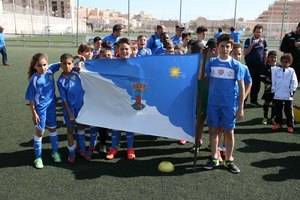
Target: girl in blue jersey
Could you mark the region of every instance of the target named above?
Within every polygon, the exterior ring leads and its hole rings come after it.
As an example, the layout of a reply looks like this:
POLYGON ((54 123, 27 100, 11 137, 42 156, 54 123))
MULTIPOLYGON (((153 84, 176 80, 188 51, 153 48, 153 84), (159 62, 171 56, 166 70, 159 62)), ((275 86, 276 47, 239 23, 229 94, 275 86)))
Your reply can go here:
POLYGON ((61 162, 60 156, 58 152, 58 139, 56 129, 56 115, 55 92, 54 78, 53 75, 54 73, 59 70, 59 64, 55 64, 48 67, 48 59, 46 55, 42 53, 36 53, 32 58, 29 69, 28 74, 29 80, 29 84, 26 91, 25 97, 29 102, 32 114, 32 118, 35 126, 34 145, 35 159, 34 164, 37 169, 40 169, 44 167, 42 159, 42 139, 45 128, 47 127, 50 133, 50 138, 52 149, 52 156, 55 162, 61 162))
POLYGON ((67 134, 69 155, 68 156, 68 162, 73 163, 75 162, 75 152, 76 146, 74 142, 73 134, 75 126, 77 125, 78 132, 77 133, 78 140, 79 150, 80 155, 84 157, 86 160, 90 160, 89 154, 85 148, 85 136, 83 128, 85 128, 82 125, 76 124, 75 120, 83 104, 83 98, 84 92, 82 88, 81 81, 78 73, 73 70, 73 59, 72 55, 68 54, 64 54, 60 57, 62 73, 58 79, 57 84, 59 91, 63 104, 63 108, 64 118, 67 128, 67 134))

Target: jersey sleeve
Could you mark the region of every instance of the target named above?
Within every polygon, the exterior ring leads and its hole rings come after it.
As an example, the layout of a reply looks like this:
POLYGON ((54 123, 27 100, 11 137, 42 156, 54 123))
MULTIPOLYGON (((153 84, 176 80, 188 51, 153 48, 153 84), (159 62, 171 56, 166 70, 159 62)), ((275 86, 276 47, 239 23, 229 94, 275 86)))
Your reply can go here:
POLYGON ((244 47, 245 49, 249 48, 250 44, 250 38, 248 38, 245 40, 244 47))
POLYGON ((31 78, 31 79, 27 88, 25 95, 25 99, 29 101, 34 101, 35 99, 35 95, 36 93, 34 85, 34 78, 31 78))
POLYGON ((248 68, 248 67, 245 66, 245 70, 244 79, 245 84, 248 85, 252 83, 252 78, 250 74, 250 72, 248 68))
POLYGON ((150 37, 147 42, 147 46, 146 47, 152 50, 153 45, 154 41, 153 38, 155 37, 151 36, 150 37))
POLYGON ((54 64, 50 64, 48 70, 50 70, 53 74, 58 71, 59 71, 60 67, 60 63, 52 63, 54 64))
POLYGON ((209 78, 210 77, 211 67, 211 60, 209 60, 205 65, 205 76, 209 78))
POLYGON ((65 102, 67 101, 67 96, 66 91, 62 84, 62 80, 63 81, 60 77, 58 81, 57 80, 57 85, 61 99, 65 102))
POLYGON ((235 72, 236 74, 236 80, 240 81, 238 80, 244 80, 244 73, 245 75, 242 64, 240 63, 239 62, 236 66, 235 72))

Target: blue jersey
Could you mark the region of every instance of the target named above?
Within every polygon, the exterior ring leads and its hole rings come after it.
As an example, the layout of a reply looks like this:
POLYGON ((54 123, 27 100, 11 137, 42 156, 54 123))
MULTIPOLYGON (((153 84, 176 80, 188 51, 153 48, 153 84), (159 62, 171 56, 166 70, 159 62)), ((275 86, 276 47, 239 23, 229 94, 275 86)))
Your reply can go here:
POLYGON ((182 39, 183 38, 176 36, 178 35, 173 35, 175 36, 171 37, 171 41, 173 42, 173 45, 182 45, 183 44, 182 39))
POLYGON ((4 34, 2 33, 0 33, 0 48, 3 48, 5 45, 4 34))
POLYGON ((26 100, 34 102, 34 103, 36 110, 42 110, 47 109, 51 102, 55 100, 55 94, 54 73, 58 71, 60 67, 59 63, 55 64, 52 64, 45 73, 41 74, 35 73, 31 76, 28 87, 26 91, 25 98, 26 100))
POLYGON ((118 43, 119 37, 116 37, 112 34, 105 36, 103 39, 104 42, 108 42, 112 44, 113 46, 117 41, 118 43))
POLYGON ((234 31, 230 33, 231 38, 234 40, 234 43, 240 43, 241 33, 237 31, 234 31))
MULTIPOLYGON (((61 97, 63 101, 68 103, 69 107, 73 110, 79 110, 82 106, 83 105, 83 101, 84 91, 82 87, 81 80, 77 72, 71 72, 70 74, 66 76, 62 74, 60 76, 57 82, 57 84, 59 91, 61 97)), ((72 114, 77 114, 75 113, 74 113, 72 114)))
POLYGON ((147 44, 147 48, 151 49, 152 53, 155 55, 156 50, 163 47, 163 45, 160 39, 160 36, 156 34, 153 35, 148 39, 147 44))
POLYGON ((245 85, 248 85, 252 83, 252 79, 248 68, 246 65, 242 64, 241 63, 243 76, 245 78, 243 78, 245 85))
POLYGON ((151 49, 147 48, 142 48, 138 49, 137 57, 138 56, 145 56, 152 55, 152 53, 151 49))
POLYGON ((215 38, 216 39, 217 39, 224 33, 222 32, 216 32, 214 36, 215 38))
POLYGON ((209 80, 209 87, 208 104, 211 105, 221 106, 228 107, 232 107, 232 108, 236 107, 237 103, 238 90, 236 82, 238 80, 243 80, 243 75, 241 63, 231 58, 227 60, 222 60, 219 58, 211 58, 207 64, 205 69, 209 80))

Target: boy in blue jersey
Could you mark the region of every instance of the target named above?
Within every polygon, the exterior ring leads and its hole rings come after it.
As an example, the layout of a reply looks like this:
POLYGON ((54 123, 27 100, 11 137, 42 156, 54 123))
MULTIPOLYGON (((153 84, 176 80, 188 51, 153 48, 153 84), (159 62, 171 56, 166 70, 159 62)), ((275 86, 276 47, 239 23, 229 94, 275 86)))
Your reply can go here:
POLYGON ((172 43, 175 45, 181 45, 183 44, 182 39, 182 33, 185 29, 185 27, 184 26, 176 25, 175 30, 176 34, 172 37, 171 38, 172 43))
MULTIPOLYGON (((111 138, 112 142, 111 147, 109 150, 109 151, 106 156, 106 159, 110 160, 114 159, 118 152, 118 148, 121 132, 120 130, 112 130, 112 134, 111 138)), ((130 43, 129 39, 125 38, 121 38, 118 43, 118 50, 120 59, 125 59, 130 58, 132 51, 131 53, 130 43)), ((127 146, 127 159, 132 160, 136 158, 135 152, 133 147, 134 139, 134 133, 130 132, 126 132, 127 146)))
POLYGON ((46 126, 50 133, 50 138, 52 149, 52 155, 54 162, 61 162, 60 156, 58 152, 58 138, 56 130, 56 115, 55 94, 54 73, 59 70, 59 64, 55 64, 48 67, 48 59, 46 55, 41 53, 36 53, 32 58, 28 73, 29 77, 29 84, 26 91, 25 98, 29 101, 32 114, 32 118, 35 126, 34 145, 34 149, 35 157, 34 164, 37 169, 41 169, 44 167, 42 159, 42 139, 46 126))
POLYGON ((3 34, 4 29, 1 25, 0 27, 0 53, 2 56, 2 64, 5 66, 10 66, 7 62, 7 52, 5 44, 4 32, 3 34))
POLYGON ((234 27, 231 27, 230 30, 230 35, 234 42, 235 43, 240 43, 241 33, 237 31, 236 32, 234 27))
POLYGON ((116 44, 114 43, 117 43, 119 39, 122 34, 123 26, 120 24, 116 24, 113 26, 113 30, 112 34, 108 35, 103 38, 103 42, 104 42, 112 44, 112 46, 116 44))
POLYGON ((218 52, 218 57, 210 59, 206 66, 206 72, 209 82, 208 104, 207 109, 207 122, 211 135, 210 139, 212 155, 205 168, 209 170, 219 166, 218 137, 219 133, 223 130, 225 137, 225 144, 226 148, 225 159, 225 166, 231 173, 239 173, 240 169, 233 163, 234 134, 236 116, 238 120, 243 118, 244 114, 244 105, 245 89, 242 70, 241 63, 231 58, 230 53, 233 47, 233 41, 228 34, 224 34, 217 40, 218 52), (238 88, 236 85, 238 81, 238 88))
MULTIPOLYGON (((81 81, 78 73, 72 70, 73 68, 73 59, 72 55, 68 54, 63 54, 60 59, 61 61, 62 74, 60 76, 57 82, 58 89, 63 103, 63 108, 64 118, 67 128, 67 134, 69 155, 68 156, 68 162, 73 163, 75 162, 75 152, 76 146, 74 142, 73 134, 75 126, 76 125, 75 120, 83 104, 83 100, 84 92, 82 88, 81 81)), ((85 149, 85 136, 83 128, 81 125, 77 125, 78 131, 78 140, 80 152, 80 155, 84 157, 87 161, 91 159, 85 149)))
POLYGON ((146 43, 147 39, 145 35, 139 35, 137 38, 138 51, 137 56, 145 56, 152 55, 152 53, 151 49, 147 48, 146 47, 146 43))
MULTIPOLYGON (((244 76, 245 92, 245 97, 246 99, 249 94, 252 86, 252 79, 250 73, 250 72, 247 66, 242 64, 243 76, 244 76)), ((241 62, 242 60, 242 45, 240 43, 236 43, 233 45, 233 49, 231 53, 232 58, 233 58, 241 62)))
POLYGON ((147 42, 147 48, 149 48, 151 50, 152 54, 156 54, 154 53, 158 51, 158 49, 163 48, 163 42, 161 40, 161 34, 165 32, 165 26, 161 25, 157 25, 156 28, 156 32, 152 35, 150 37, 147 42))

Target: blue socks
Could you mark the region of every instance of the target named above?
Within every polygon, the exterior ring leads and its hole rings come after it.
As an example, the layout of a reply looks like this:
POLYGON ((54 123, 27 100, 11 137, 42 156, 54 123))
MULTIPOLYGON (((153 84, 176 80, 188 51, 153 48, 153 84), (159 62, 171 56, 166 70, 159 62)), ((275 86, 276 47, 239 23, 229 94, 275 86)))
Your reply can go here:
POLYGON ((52 149, 52 153, 54 153, 58 152, 58 138, 56 130, 55 132, 50 132, 50 140, 52 149))
POLYGON ((41 158, 42 154, 42 137, 34 136, 34 150, 36 160, 37 158, 41 158))
MULTIPOLYGON (((111 138, 112 142, 112 146, 110 147, 117 149, 117 146, 118 148, 121 133, 120 131, 112 130, 112 134, 111 138)), ((132 132, 126 132, 127 146, 127 148, 133 148, 134 138, 134 133, 132 132)))
POLYGON ((127 146, 128 150, 129 148, 133 148, 134 138, 134 133, 132 132, 126 132, 127 146))
POLYGON ((97 140, 97 131, 98 127, 91 127, 90 130, 90 135, 91 133, 90 138, 90 148, 95 148, 97 140))
POLYGON ((117 149, 117 147, 119 144, 120 135, 120 131, 112 130, 111 139, 112 143, 111 147, 115 149, 117 149))
POLYGON ((77 135, 77 139, 80 151, 84 153, 85 153, 85 134, 84 130, 78 130, 77 135))

